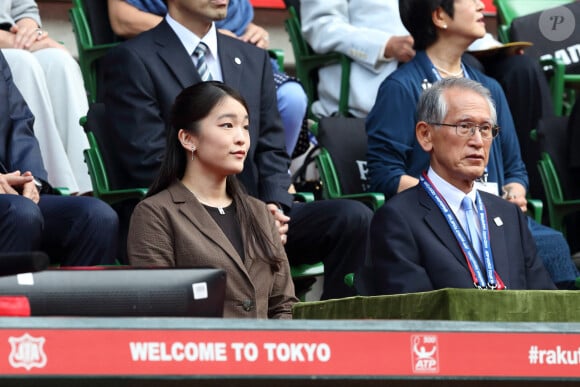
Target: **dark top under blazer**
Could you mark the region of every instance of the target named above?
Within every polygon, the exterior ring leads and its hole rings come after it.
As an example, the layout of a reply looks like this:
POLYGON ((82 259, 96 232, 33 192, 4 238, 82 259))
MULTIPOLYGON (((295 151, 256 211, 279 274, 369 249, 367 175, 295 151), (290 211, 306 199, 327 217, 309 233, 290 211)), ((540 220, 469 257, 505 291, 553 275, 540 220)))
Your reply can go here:
MULTIPOLYGON (((377 293, 382 294, 419 292, 445 288, 473 288, 474 286, 466 260, 456 239, 443 214, 424 189, 419 185, 394 196, 376 212, 371 224, 371 250, 377 293)), ((526 217, 516 205, 496 196, 479 191, 486 209, 492 252, 496 271, 509 289, 556 289, 548 273, 536 253, 536 247, 527 225, 526 217)))
MULTIPOLYGON (((106 145, 113 147, 118 158, 117 165, 122 172, 119 187, 148 187, 159 169, 166 141, 166 124, 169 120, 171 106, 181 90, 201 81, 191 58, 170 25, 164 19, 158 26, 131 39, 110 50, 105 59, 105 85, 104 100, 111 123, 111 143, 106 145)), ((293 198, 287 191, 291 181, 288 172, 290 161, 285 149, 284 130, 278 113, 276 92, 269 57, 266 51, 236 39, 217 33, 218 54, 225 84, 239 91, 249 106, 251 144, 243 172, 238 176, 250 195, 257 197, 266 202, 278 202, 290 208, 293 198)))

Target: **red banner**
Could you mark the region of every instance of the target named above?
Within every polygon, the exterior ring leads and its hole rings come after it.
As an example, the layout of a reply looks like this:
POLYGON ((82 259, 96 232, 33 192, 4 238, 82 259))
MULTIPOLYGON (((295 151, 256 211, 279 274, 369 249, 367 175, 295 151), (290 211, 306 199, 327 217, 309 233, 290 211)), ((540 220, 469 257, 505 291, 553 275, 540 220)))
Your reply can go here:
POLYGON ((0 330, 0 375, 92 375, 109 376, 122 375, 269 376, 276 375, 309 376, 313 375, 328 376, 473 377, 513 377, 580 378, 580 334, 513 333, 395 332, 310 331, 259 331, 237 330, 209 331, 201 330, 43 329, 0 330))
POLYGON ((251 0, 252 5, 256 8, 285 8, 285 5, 283 0, 251 0))
MULTIPOLYGON (((252 5, 257 8, 285 8, 284 0, 251 0, 252 5)), ((493 0, 483 0, 485 7, 485 12, 487 12, 495 14, 496 12, 495 6, 493 4, 493 0)))
POLYGON ((485 4, 484 12, 496 15, 496 9, 493 3, 493 0, 483 0, 484 6, 485 4))

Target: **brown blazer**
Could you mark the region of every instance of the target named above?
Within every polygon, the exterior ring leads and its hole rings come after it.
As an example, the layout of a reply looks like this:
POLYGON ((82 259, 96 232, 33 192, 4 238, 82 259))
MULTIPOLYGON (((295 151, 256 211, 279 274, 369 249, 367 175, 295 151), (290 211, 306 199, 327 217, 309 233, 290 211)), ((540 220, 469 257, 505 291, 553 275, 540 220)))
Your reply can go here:
MULTIPOLYGON (((279 272, 272 273, 268 264, 260 259, 252 259, 257 255, 246 245, 245 260, 241 258, 229 240, 195 196, 180 182, 176 182, 165 190, 140 202, 134 210, 131 220, 128 238, 128 257, 131 264, 137 266, 189 267, 201 266, 223 268, 227 276, 226 297, 223 317, 254 318, 291 318, 292 305, 297 301, 287 259, 283 263, 279 272)), ((278 250, 280 256, 286 257, 273 217, 269 212, 264 203, 247 195, 246 199, 278 250)), ((247 241, 248 235, 242 230, 243 239, 247 241)))

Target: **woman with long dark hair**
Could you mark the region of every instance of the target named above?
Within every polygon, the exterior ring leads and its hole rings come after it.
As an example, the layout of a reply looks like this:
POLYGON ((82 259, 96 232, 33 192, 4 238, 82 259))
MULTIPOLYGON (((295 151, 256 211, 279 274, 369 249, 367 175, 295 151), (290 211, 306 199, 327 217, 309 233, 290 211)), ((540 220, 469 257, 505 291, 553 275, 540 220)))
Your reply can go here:
POLYGON ((137 266, 159 266, 182 267, 209 266, 223 268, 227 274, 226 302, 223 317, 291 318, 291 307, 296 300, 288 262, 275 221, 264 203, 247 195, 234 175, 242 171, 247 153, 250 146, 248 109, 245 101, 238 92, 219 82, 203 82, 185 89, 176 98, 172 111, 165 158, 159 172, 146 197, 135 209, 131 221, 128 239, 128 255, 130 263, 137 266))

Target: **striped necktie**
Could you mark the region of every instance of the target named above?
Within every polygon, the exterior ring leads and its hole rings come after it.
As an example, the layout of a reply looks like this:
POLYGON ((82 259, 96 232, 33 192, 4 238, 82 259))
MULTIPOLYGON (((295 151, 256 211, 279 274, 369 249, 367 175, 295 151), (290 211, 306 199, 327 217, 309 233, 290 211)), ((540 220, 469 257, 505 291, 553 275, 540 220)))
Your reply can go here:
POLYGON ((474 213, 473 208, 473 201, 466 195, 462 201, 461 206, 465 214, 466 219, 466 223, 467 233, 471 241, 474 251, 479 258, 482 259, 481 241, 480 241, 478 229, 476 223, 477 220, 474 213))
POLYGON ((209 81, 213 79, 205 58, 206 55, 209 49, 206 43, 200 42, 194 51, 193 55, 196 59, 196 68, 203 82, 204 81, 209 81))

